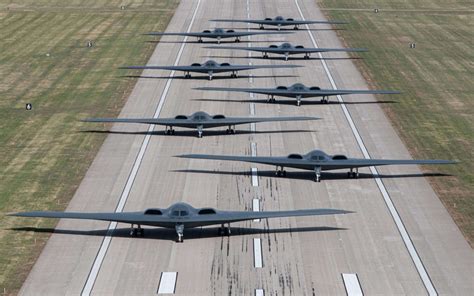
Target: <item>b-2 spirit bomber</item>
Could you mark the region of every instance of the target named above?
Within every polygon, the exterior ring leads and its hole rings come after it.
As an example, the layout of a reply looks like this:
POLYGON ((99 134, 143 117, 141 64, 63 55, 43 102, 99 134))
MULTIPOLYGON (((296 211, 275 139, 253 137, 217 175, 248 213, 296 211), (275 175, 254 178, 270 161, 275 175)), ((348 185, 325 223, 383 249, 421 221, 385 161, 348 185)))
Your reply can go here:
POLYGON ((292 26, 294 30, 298 30, 300 25, 313 24, 347 24, 347 22, 341 21, 328 21, 306 20, 290 18, 286 18, 282 16, 277 16, 273 18, 255 19, 213 19, 209 21, 218 22, 229 22, 234 23, 234 22, 255 24, 259 25, 259 29, 264 29, 265 26, 271 26, 275 27, 275 25, 279 31, 281 27, 292 26))
POLYGON ((360 48, 306 48, 302 45, 293 45, 290 43, 283 43, 279 45, 271 45, 267 47, 247 47, 225 46, 208 46, 204 48, 213 49, 222 49, 237 50, 252 51, 261 52, 264 58, 269 58, 268 54, 274 54, 283 55, 286 62, 290 55, 303 54, 305 59, 309 59, 311 53, 332 52, 364 52, 368 49, 360 48))
POLYGON ((93 118, 82 120, 85 122, 110 122, 131 123, 152 124, 165 126, 165 133, 169 135, 176 133, 173 127, 179 127, 196 129, 198 133, 198 137, 201 138, 204 130, 205 129, 224 126, 228 126, 226 133, 229 134, 235 134, 235 125, 264 122, 291 121, 317 120, 317 117, 227 117, 220 114, 214 116, 202 111, 198 111, 188 116, 184 115, 179 115, 173 118, 93 118))
POLYGON ((237 31, 230 29, 226 30, 221 28, 217 28, 212 30, 204 30, 201 32, 186 32, 182 33, 176 32, 177 33, 159 32, 153 32, 147 33, 144 35, 159 36, 182 36, 197 37, 197 42, 203 42, 202 38, 216 39, 219 45, 222 39, 235 38, 235 42, 240 42, 241 37, 257 35, 268 35, 285 34, 289 34, 293 32, 257 32, 241 31, 237 31))
POLYGON ((287 172, 283 169, 287 167, 314 171, 315 175, 315 182, 321 182, 321 172, 330 170, 349 169, 348 178, 357 178, 359 175, 358 169, 362 167, 380 166, 387 165, 394 165, 443 164, 454 164, 455 162, 448 160, 414 160, 370 159, 349 158, 344 155, 329 155, 320 150, 314 150, 304 155, 298 154, 291 154, 287 156, 255 156, 238 156, 218 155, 196 154, 180 155, 176 157, 184 158, 231 161, 237 161, 264 164, 276 166, 276 176, 285 176, 287 172))
POLYGON ((194 63, 188 66, 133 66, 119 67, 122 69, 141 69, 162 70, 181 71, 185 73, 185 78, 191 78, 191 72, 196 73, 206 73, 211 81, 214 73, 220 73, 231 72, 230 78, 237 78, 238 72, 241 71, 257 69, 264 69, 287 68, 292 68, 303 67, 296 65, 233 65, 229 63, 219 63, 213 60, 208 60, 202 64, 198 63, 194 63))
POLYGON ((300 83, 296 83, 290 86, 279 86, 275 88, 237 88, 215 87, 199 87, 194 89, 200 90, 234 92, 244 92, 268 95, 268 103, 276 103, 276 96, 282 97, 295 98, 297 106, 300 106, 302 98, 321 97, 321 103, 329 103, 329 97, 337 95, 360 94, 398 94, 401 92, 388 90, 355 90, 333 89, 322 89, 316 86, 308 87, 300 83))
POLYGON ((144 230, 142 225, 175 229, 177 236, 177 242, 183 242, 184 230, 190 228, 214 225, 222 225, 218 230, 218 235, 231 235, 230 223, 258 219, 305 216, 347 214, 353 212, 336 209, 307 209, 284 211, 224 211, 211 208, 195 208, 186 203, 178 202, 167 208, 151 208, 144 211, 132 212, 108 212, 96 213, 74 212, 51 212, 37 211, 9 214, 9 216, 28 217, 56 218, 73 219, 98 220, 131 224, 131 229, 130 234, 133 236, 144 236, 144 230), (229 227, 224 227, 226 223, 229 227))

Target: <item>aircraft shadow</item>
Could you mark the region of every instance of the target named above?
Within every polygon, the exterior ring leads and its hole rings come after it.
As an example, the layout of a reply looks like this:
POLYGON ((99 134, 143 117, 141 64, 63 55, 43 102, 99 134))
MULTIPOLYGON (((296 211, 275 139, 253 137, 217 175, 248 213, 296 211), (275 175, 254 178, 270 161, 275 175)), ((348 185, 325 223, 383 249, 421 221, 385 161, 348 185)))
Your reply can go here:
MULTIPOLYGON (((134 135, 147 135, 171 137, 197 137, 197 131, 183 130, 177 129, 175 135, 166 135, 164 130, 149 132, 145 131, 135 132, 126 132, 106 130, 89 130, 77 131, 80 133, 86 133, 109 134, 134 135)), ((311 130, 286 130, 264 131, 258 131, 253 132, 249 130, 236 130, 236 134, 232 135, 226 134, 225 130, 204 130, 203 134, 203 138, 209 137, 222 136, 228 135, 229 136, 233 136, 253 134, 260 134, 299 133, 311 133, 317 131, 311 130)))
MULTIPOLYGON (((204 40, 200 42, 196 40, 186 41, 171 41, 151 40, 147 40, 146 43, 158 43, 179 44, 212 44, 219 45, 218 41, 210 40, 204 40)), ((230 38, 229 40, 222 40, 221 39, 220 44, 249 44, 249 43, 254 44, 260 44, 258 43, 265 44, 272 43, 285 42, 285 40, 274 40, 260 41, 256 41, 241 39, 238 43, 237 41, 236 43, 234 38, 230 38)), ((241 37, 244 38, 246 37, 241 37)))
MULTIPOLYGON (((251 57, 245 56, 227 56, 217 55, 213 55, 211 56, 201 56, 201 58, 210 58, 215 59, 219 58, 226 59, 250 59, 267 60, 271 60, 284 61, 283 57, 274 56, 270 56, 267 58, 263 58, 263 56, 258 56, 252 55, 251 57)), ((292 61, 291 60, 295 61, 302 60, 300 61, 317 60, 360 60, 365 59, 362 57, 325 57, 321 58, 317 57, 311 57, 308 59, 303 58, 305 57, 289 57, 288 61, 292 61)))
MULTIPOLYGON (((268 104, 272 104, 291 105, 296 106, 296 99, 290 100, 279 99, 274 103, 269 103, 266 99, 254 100, 245 100, 219 99, 191 99, 195 101, 212 102, 228 102, 247 103, 268 104)), ((343 103, 341 103, 335 100, 324 104, 320 102, 320 100, 303 99, 300 106, 309 105, 339 105, 343 104, 347 105, 372 104, 391 104, 398 103, 397 101, 393 101, 389 100, 385 101, 362 101, 350 102, 346 101, 343 103)))
MULTIPOLYGON (((74 230, 49 228, 27 227, 18 227, 16 228, 9 228, 9 230, 16 231, 40 233, 49 233, 71 235, 110 237, 117 237, 139 239, 172 240, 172 241, 176 240, 176 233, 173 229, 159 228, 145 228, 145 233, 143 237, 130 237, 130 228, 119 228, 109 233, 107 229, 93 230, 74 230)), ((328 231, 347 230, 347 228, 321 226, 319 227, 306 227, 284 228, 269 229, 259 228, 231 227, 232 236, 240 236, 262 234, 287 233, 306 232, 321 232, 328 231)), ((203 228, 193 228, 185 229, 184 236, 184 241, 192 239, 213 238, 223 237, 218 235, 218 227, 205 227, 203 228)))
MULTIPOLYGON (((196 76, 192 75, 190 79, 183 76, 153 76, 131 75, 124 75, 122 76, 117 76, 120 78, 134 78, 157 79, 165 79, 188 80, 203 80, 208 81, 209 77, 204 75, 196 76)), ((216 80, 237 79, 249 79, 251 76, 253 79, 272 78, 294 78, 300 76, 294 75, 238 75, 235 79, 228 76, 217 74, 219 76, 213 76, 212 80, 216 80)))
MULTIPOLYGON (((340 28, 327 28, 313 29, 299 28, 298 30, 294 30, 292 26, 287 27, 289 28, 283 28, 285 27, 280 28, 280 31, 299 32, 305 32, 309 31, 313 32, 324 31, 344 31, 348 29, 340 28)), ((278 29, 270 27, 261 29, 258 27, 252 27, 249 29, 256 32, 261 31, 279 32, 278 31, 278 29)), ((246 30, 249 28, 245 27, 236 27, 234 28, 228 28, 226 29, 242 30, 246 30)), ((325 24, 319 24, 322 25, 327 25, 325 24)))
MULTIPOLYGON (((358 179, 372 179, 377 177, 383 179, 409 178, 418 177, 441 177, 452 176, 448 174, 436 173, 405 174, 392 174, 394 175, 381 174, 375 175, 367 173, 360 173, 358 179)), ((258 170, 258 176, 268 178, 284 178, 298 180, 314 180, 314 173, 307 171, 287 171, 286 176, 280 177, 275 176, 275 171, 258 170)), ((252 172, 248 171, 224 171, 204 170, 186 169, 184 170, 172 170, 169 172, 182 173, 210 174, 250 176, 252 172)), ((321 177, 322 182, 329 180, 336 180, 349 179, 346 172, 322 172, 321 177)))

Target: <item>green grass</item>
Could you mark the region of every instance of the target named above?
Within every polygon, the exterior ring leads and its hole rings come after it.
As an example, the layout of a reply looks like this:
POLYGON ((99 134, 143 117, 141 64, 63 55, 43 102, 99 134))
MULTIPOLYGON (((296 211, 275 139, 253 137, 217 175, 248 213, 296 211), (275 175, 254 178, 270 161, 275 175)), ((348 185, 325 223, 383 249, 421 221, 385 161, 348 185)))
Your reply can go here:
POLYGON ((383 106, 393 125, 415 158, 437 158, 459 160, 460 164, 451 166, 432 168, 425 168, 425 172, 441 172, 453 175, 446 177, 430 177, 430 182, 472 246, 474 239, 474 177, 473 173, 474 127, 474 55, 473 44, 474 4, 465 1, 423 0, 414 1, 384 0, 375 2, 366 0, 356 1, 330 0, 322 0, 318 2, 330 19, 349 20, 350 24, 344 26, 347 30, 337 32, 350 47, 365 47, 370 50, 357 64, 368 81, 376 88, 401 90, 404 94, 397 97, 398 103, 383 106), (411 42, 416 43, 416 49, 408 48, 411 42), (380 13, 374 13, 373 8, 378 8, 380 13))
MULTIPOLYGON (((0 145, 0 213, 34 209, 61 210, 66 207, 106 136, 78 132, 88 128, 79 119, 97 115, 114 117, 118 114, 136 80, 119 77, 125 73, 117 69, 120 65, 145 64, 154 49, 155 44, 145 42, 148 38, 139 34, 146 32, 164 30, 176 7, 178 0, 107 1, 103 0, 92 1, 17 1, 13 4, 5 0, 0 0, 0 145), (33 111, 25 111, 25 103, 33 103, 33 111), (85 46, 88 40, 95 41, 92 49, 85 46), (124 10, 119 9, 126 2, 124 10)), ((29 232, 16 232, 9 229, 22 224, 20 220, 0 215, 0 293, 16 294, 49 236, 45 234, 29 232)), ((25 226, 53 227, 55 222, 40 220, 29 220, 25 226)))

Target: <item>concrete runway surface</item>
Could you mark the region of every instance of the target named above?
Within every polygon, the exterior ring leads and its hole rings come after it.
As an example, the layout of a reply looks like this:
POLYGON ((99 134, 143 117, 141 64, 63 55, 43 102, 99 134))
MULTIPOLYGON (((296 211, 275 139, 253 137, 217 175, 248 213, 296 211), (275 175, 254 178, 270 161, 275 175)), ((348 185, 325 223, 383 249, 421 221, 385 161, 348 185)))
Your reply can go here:
MULTIPOLYGON (((363 294, 429 294, 468 295, 474 292, 473 252, 418 167, 396 166, 379 168, 380 179, 373 178, 370 169, 362 169, 360 179, 347 179, 346 171, 323 173, 321 184, 313 182, 313 173, 288 169, 288 177, 275 177, 273 167, 242 163, 178 159, 171 156, 186 153, 282 155, 320 149, 332 154, 344 154, 355 157, 394 158, 411 157, 372 95, 342 96, 347 105, 333 104, 319 105, 306 100, 297 108, 293 99, 289 104, 264 104, 265 96, 240 93, 203 92, 191 89, 198 86, 271 87, 301 82, 307 85, 333 88, 331 82, 339 88, 364 89, 368 86, 348 55, 341 53, 323 53, 324 62, 314 53, 311 60, 262 60, 260 54, 235 51, 206 49, 191 37, 185 44, 182 37, 164 36, 147 64, 153 65, 188 64, 209 59, 240 64, 298 64, 306 67, 293 69, 267 69, 241 73, 238 79, 220 79, 221 74, 216 74, 213 81, 203 79, 183 79, 183 74, 166 71, 144 71, 119 117, 170 117, 200 110, 215 114, 234 116, 321 116, 323 120, 311 122, 288 122, 257 124, 255 133, 248 124, 237 128, 237 135, 225 135, 224 129, 205 131, 202 139, 196 138, 196 132, 176 128, 176 136, 166 136, 160 126, 148 134, 149 125, 115 124, 68 207, 67 211, 134 211, 152 207, 167 207, 176 201, 185 201, 197 207, 209 206, 229 210, 252 210, 253 200, 257 199, 262 210, 275 210, 326 207, 357 211, 347 215, 291 218, 233 224, 231 237, 218 237, 216 227, 185 230, 184 243, 176 243, 174 230, 146 228, 145 238, 129 238, 129 225, 90 221, 61 220, 19 293, 26 295, 152 295, 158 292, 162 272, 177 272, 175 295, 254 295, 262 292, 266 295, 343 295, 347 293, 342 274, 356 274, 363 294), (261 239, 262 268, 254 267, 254 239, 261 239), (251 167, 258 168, 257 184, 252 182, 251 167)), ((168 27, 168 32, 199 31, 217 26, 230 28, 232 24, 207 22, 213 18, 261 18, 279 15, 297 18, 325 19, 314 0, 282 1, 182 0, 168 27)), ((266 45, 288 41, 313 48, 313 39, 321 47, 343 47, 334 32, 328 25, 312 25, 310 33, 303 27, 296 34, 246 37, 237 46, 266 45)), ((234 23, 234 27, 247 31, 247 24, 234 23)), ((397 96, 384 96, 386 101, 397 101, 397 96)), ((91 124, 91 129, 103 130, 103 125, 91 124)))

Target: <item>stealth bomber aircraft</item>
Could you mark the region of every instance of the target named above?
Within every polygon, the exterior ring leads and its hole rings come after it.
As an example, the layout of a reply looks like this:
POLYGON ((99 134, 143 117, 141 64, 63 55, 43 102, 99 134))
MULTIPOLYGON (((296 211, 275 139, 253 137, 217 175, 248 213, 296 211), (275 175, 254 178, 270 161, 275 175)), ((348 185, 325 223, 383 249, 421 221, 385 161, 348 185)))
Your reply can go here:
POLYGON ((222 225, 218 230, 218 235, 230 235, 230 223, 256 219, 303 216, 346 214, 352 212, 343 210, 333 209, 309 209, 285 211, 223 211, 212 208, 195 208, 186 203, 180 202, 174 204, 167 208, 151 208, 144 211, 134 212, 87 213, 81 212, 46 212, 38 211, 9 214, 10 216, 27 217, 57 218, 74 219, 98 220, 132 224, 130 234, 134 236, 144 236, 144 229, 140 227, 143 225, 175 229, 177 236, 177 242, 183 242, 184 229, 213 225, 222 225), (229 227, 223 227, 226 223, 229 227))
POLYGON ((255 93, 268 95, 268 102, 272 103, 276 102, 275 96, 283 97, 296 98, 296 102, 297 106, 300 106, 302 98, 318 97, 322 97, 321 103, 329 103, 329 96, 355 94, 398 94, 401 92, 386 90, 348 90, 322 89, 316 86, 308 87, 300 83, 296 83, 290 86, 279 86, 275 88, 236 88, 214 87, 199 87, 194 89, 200 90, 217 91, 225 91, 255 93))
POLYGON ((285 18, 282 16, 277 16, 273 18, 257 19, 214 19, 209 21, 220 22, 229 22, 233 23, 236 22, 243 23, 258 24, 260 29, 264 29, 264 26, 276 26, 280 31, 281 27, 292 26, 296 30, 298 30, 300 25, 311 24, 347 24, 347 22, 339 21, 327 21, 305 20, 301 20, 290 18, 285 18))
POLYGON ((359 174, 358 169, 361 167, 366 167, 388 165, 407 165, 430 164, 452 164, 456 162, 445 160, 401 160, 379 159, 365 159, 349 158, 344 155, 329 155, 320 150, 314 150, 304 155, 298 154, 291 154, 287 156, 277 157, 271 157, 234 156, 218 155, 194 154, 176 156, 183 158, 188 158, 212 160, 238 161, 264 164, 277 166, 276 176, 284 176, 287 174, 283 167, 287 167, 314 171, 315 175, 315 181, 320 183, 321 177, 321 171, 344 169, 349 168, 348 177, 358 178, 359 174))
POLYGON ((229 63, 218 63, 212 60, 208 60, 202 64, 198 63, 194 63, 189 66, 131 66, 121 67, 121 69, 141 69, 164 70, 168 70, 183 71, 185 74, 185 78, 191 78, 191 72, 198 73, 203 73, 208 74, 209 80, 212 80, 214 73, 218 73, 231 72, 230 78, 236 78, 239 70, 240 71, 258 69, 265 69, 272 68, 270 69, 281 68, 291 68, 302 67, 295 65, 232 65, 229 63))
POLYGON ((305 59, 309 59, 311 53, 328 52, 364 52, 368 49, 360 48, 306 48, 302 45, 293 45, 289 43, 283 43, 280 45, 271 45, 267 47, 248 47, 220 46, 209 46, 205 48, 214 49, 221 49, 240 50, 261 52, 263 54, 263 58, 268 58, 269 53, 273 54, 284 55, 287 61, 290 55, 303 54, 305 59))
POLYGON ((95 118, 85 119, 84 122, 112 122, 131 123, 152 124, 165 126, 165 131, 167 135, 175 134, 174 126, 179 127, 197 129, 198 137, 201 138, 203 133, 203 129, 225 126, 229 127, 225 130, 227 134, 235 134, 235 126, 237 125, 253 123, 266 122, 289 121, 316 120, 320 118, 314 117, 227 117, 223 115, 210 115, 205 112, 199 111, 188 116, 184 115, 179 115, 173 118, 95 118))
POLYGON ((235 42, 240 42, 241 37, 257 35, 263 35, 284 34, 293 33, 291 32, 258 32, 240 31, 236 31, 231 29, 227 30, 221 28, 217 28, 213 30, 205 30, 201 32, 177 33, 150 32, 144 35, 159 36, 184 36, 197 37, 198 42, 203 42, 202 38, 216 39, 219 44, 222 39, 235 38, 235 42))

